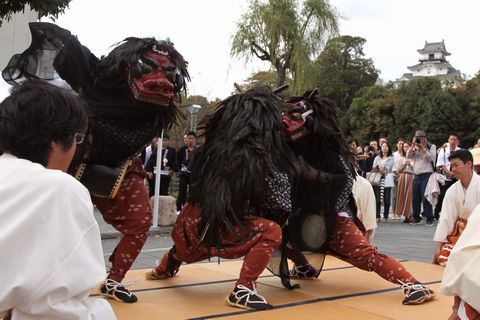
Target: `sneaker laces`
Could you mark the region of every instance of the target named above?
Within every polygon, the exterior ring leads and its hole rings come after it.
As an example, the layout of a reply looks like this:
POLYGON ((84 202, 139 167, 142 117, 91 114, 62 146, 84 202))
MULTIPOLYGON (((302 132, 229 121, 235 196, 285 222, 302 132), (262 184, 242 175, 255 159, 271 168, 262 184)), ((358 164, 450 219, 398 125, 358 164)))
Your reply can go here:
POLYGON ((237 301, 241 301, 245 296, 246 298, 245 304, 251 303, 250 298, 253 294, 254 295, 260 299, 260 301, 252 301, 252 303, 261 303, 268 304, 268 303, 264 297, 257 293, 255 283, 252 283, 253 289, 251 289, 242 285, 237 285, 236 288, 240 289, 240 290, 232 292, 232 293, 237 299, 237 301))
POLYGON ((140 281, 138 280, 131 280, 124 283, 115 281, 115 280, 108 278, 107 278, 105 282, 105 285, 108 290, 116 290, 120 287, 126 288, 138 283, 140 281))
POLYGON ((415 290, 427 290, 427 289, 423 284, 419 283, 415 283, 409 282, 405 283, 400 280, 396 280, 401 284, 401 288, 405 291, 404 292, 406 295, 408 291, 412 289, 415 290))

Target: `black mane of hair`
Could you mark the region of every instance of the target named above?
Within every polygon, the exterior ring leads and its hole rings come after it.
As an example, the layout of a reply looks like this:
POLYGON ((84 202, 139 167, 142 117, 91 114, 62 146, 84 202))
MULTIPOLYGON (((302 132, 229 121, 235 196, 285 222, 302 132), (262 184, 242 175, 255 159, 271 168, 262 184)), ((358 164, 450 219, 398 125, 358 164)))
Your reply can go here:
MULTIPOLYGON (((306 118, 306 127, 309 133, 305 136, 289 144, 294 153, 298 156, 302 156, 309 165, 315 168, 331 174, 331 180, 327 185, 314 181, 301 181, 295 185, 294 200, 294 211, 300 209, 299 215, 315 212, 323 212, 326 222, 328 233, 332 230, 337 214, 334 209, 339 195, 345 184, 345 175, 344 168, 338 157, 342 155, 354 177, 357 176, 353 167, 354 156, 350 151, 337 121, 338 109, 332 100, 319 94, 315 91, 306 91, 303 96, 287 98, 286 104, 303 100, 308 109, 314 112, 306 118)), ((354 213, 357 211, 352 207, 354 213)))
MULTIPOLYGON (((126 86, 125 74, 132 65, 138 62, 146 50, 150 50, 154 47, 158 50, 168 52, 168 56, 172 59, 175 65, 179 68, 181 75, 184 79, 190 80, 187 68, 187 63, 179 52, 174 48, 172 44, 166 41, 159 41, 154 38, 145 38, 129 37, 116 44, 118 45, 106 56, 101 58, 94 69, 94 82, 96 86, 106 89, 113 89, 126 86)), ((174 93, 180 98, 181 91, 178 91, 174 93)), ((184 85, 183 89, 185 93, 186 88, 184 85)))
POLYGON ((261 209, 265 199, 267 185, 265 180, 266 176, 270 172, 278 171, 287 172, 293 161, 293 156, 281 134, 281 129, 280 109, 283 101, 266 86, 258 86, 243 93, 235 94, 219 103, 214 114, 205 127, 205 144, 198 153, 193 170, 189 201, 201 207, 202 211, 199 227, 199 234, 205 233, 203 241, 207 246, 220 246, 222 231, 227 229, 232 232, 235 225, 239 225, 241 229, 246 230, 246 223, 245 216, 258 213, 261 209))

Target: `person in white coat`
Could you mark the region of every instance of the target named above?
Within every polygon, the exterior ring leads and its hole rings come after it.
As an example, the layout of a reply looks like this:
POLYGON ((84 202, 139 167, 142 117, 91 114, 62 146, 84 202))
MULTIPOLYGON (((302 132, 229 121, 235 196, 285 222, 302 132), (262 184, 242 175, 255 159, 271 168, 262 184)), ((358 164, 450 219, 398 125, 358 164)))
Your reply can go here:
POLYGON ((436 241, 436 247, 433 259, 433 263, 439 263, 440 254, 442 246, 447 242, 447 238, 453 231, 458 220, 461 219, 463 223, 468 223, 469 216, 477 205, 480 204, 480 178, 473 170, 473 157, 469 150, 461 149, 452 152, 448 158, 452 175, 458 179, 447 191, 444 198, 440 218, 434 237, 434 241, 436 241))
POLYGON ((111 307, 105 299, 89 297, 90 292, 106 275, 99 230, 93 215, 93 207, 87 189, 71 176, 66 173, 77 146, 85 137, 87 119, 79 100, 69 92, 40 80, 28 80, 13 90, 10 96, 0 103, 0 192, 0 273, 3 281, 0 287, 0 319, 98 319, 105 320, 116 319, 111 307))
POLYGON ((471 214, 465 229, 457 242, 451 252, 449 260, 444 272, 440 290, 443 295, 455 296, 451 315, 449 319, 471 320, 480 318, 480 274, 478 271, 480 268, 480 239, 478 232, 480 225, 480 205, 477 205, 471 214))

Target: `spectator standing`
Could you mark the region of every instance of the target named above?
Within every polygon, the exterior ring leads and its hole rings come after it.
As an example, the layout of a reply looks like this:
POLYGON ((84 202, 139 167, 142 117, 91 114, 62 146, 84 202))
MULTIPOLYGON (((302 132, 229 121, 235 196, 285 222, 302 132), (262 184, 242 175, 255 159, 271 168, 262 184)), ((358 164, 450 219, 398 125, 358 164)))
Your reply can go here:
POLYGON ((381 173, 382 177, 381 181, 380 186, 373 186, 375 194, 377 207, 376 208, 376 215, 377 219, 380 219, 381 203, 383 197, 384 209, 383 215, 384 217, 384 222, 387 222, 389 214, 391 190, 393 186, 393 168, 394 162, 391 148, 389 144, 385 142, 381 147, 381 154, 375 157, 372 169, 372 172, 377 172, 381 173), (381 189, 383 185, 383 195, 382 197, 381 189))
POLYGON ((375 152, 376 154, 379 149, 378 142, 375 140, 371 140, 369 144, 369 146, 373 148, 374 154, 375 152))
POLYGON ((432 205, 427 200, 425 196, 425 190, 430 176, 433 172, 436 155, 436 145, 428 143, 427 137, 425 132, 421 130, 417 130, 413 139, 411 148, 407 152, 407 159, 412 159, 414 175, 412 195, 413 217, 411 224, 415 225, 421 223, 421 207, 423 203, 423 213, 426 219, 426 226, 433 226, 434 217, 433 216, 432 205))
POLYGON ((399 158, 394 161, 394 165, 393 170, 398 176, 397 183, 397 188, 396 203, 394 209, 394 214, 398 217, 404 217, 403 223, 409 223, 412 204, 413 174, 413 170, 411 160, 406 158, 406 154, 410 147, 410 143, 404 142, 402 146, 403 148, 399 158))
POLYGON ((153 153, 153 150, 156 150, 158 143, 158 139, 159 138, 155 137, 153 139, 152 137, 151 143, 143 149, 140 155, 141 160, 144 167, 145 167, 148 161, 153 153))
POLYGON ((366 159, 367 157, 363 155, 363 148, 359 145, 357 140, 355 139, 351 139, 348 144, 349 144, 350 150, 355 156, 357 173, 362 176, 365 176, 366 163, 366 159))
POLYGON ((376 152, 375 147, 370 145, 371 146, 367 146, 368 149, 366 153, 367 158, 365 160, 365 172, 371 172, 372 170, 374 160, 376 155, 375 152, 376 152))
MULTIPOLYGON (((169 146, 169 141, 170 137, 168 133, 163 134, 162 149, 162 157, 160 174, 161 174, 159 193, 161 195, 168 195, 168 192, 172 177, 174 172, 174 168, 176 164, 176 150, 172 147, 169 146)), ((147 175, 147 179, 149 183, 149 196, 153 197, 155 188, 156 174, 160 171, 156 170, 157 156, 157 151, 156 149, 145 166, 145 170, 147 175)))
MULTIPOLYGON (((396 146, 397 150, 393 153, 394 163, 394 168, 396 163, 404 160, 405 156, 403 153, 403 147, 404 141, 402 138, 398 138, 396 146), (401 152, 402 156, 399 156, 401 152)), ((391 193, 392 193, 391 200, 392 206, 395 210, 396 205, 397 183, 398 185, 398 173, 394 171, 394 186, 391 193)), ((394 219, 400 219, 400 217, 396 215, 395 211, 394 212, 394 219)))
POLYGON ((457 146, 459 145, 459 140, 457 134, 450 134, 447 145, 443 147, 438 151, 436 167, 438 172, 445 176, 445 184, 440 186, 440 193, 438 198, 438 202, 435 208, 434 214, 434 218, 439 221, 439 217, 442 207, 443 199, 448 188, 456 182, 456 178, 455 178, 450 170, 450 162, 447 160, 452 152, 461 149, 457 146))
POLYGON ((177 153, 177 163, 176 167, 177 175, 179 179, 179 188, 176 205, 177 207, 177 211, 180 211, 187 199, 188 190, 190 183, 190 172, 188 169, 189 160, 191 159, 196 149, 195 145, 196 141, 196 133, 190 130, 187 134, 186 142, 185 146, 181 147, 177 153))

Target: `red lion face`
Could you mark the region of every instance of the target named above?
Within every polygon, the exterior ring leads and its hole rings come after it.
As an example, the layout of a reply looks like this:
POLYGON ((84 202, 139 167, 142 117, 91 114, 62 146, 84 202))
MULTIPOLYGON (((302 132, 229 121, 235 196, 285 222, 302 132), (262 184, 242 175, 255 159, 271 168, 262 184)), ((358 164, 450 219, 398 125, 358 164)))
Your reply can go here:
POLYGON ((129 70, 128 78, 130 87, 136 99, 158 105, 167 106, 175 99, 175 90, 176 82, 179 78, 180 72, 167 52, 159 51, 154 46, 153 50, 145 51, 143 56, 138 63, 136 72, 129 70))
POLYGON ((299 101, 294 101, 287 104, 282 116, 282 120, 284 128, 284 131, 289 139, 293 141, 297 140, 302 137, 308 134, 309 132, 306 126, 306 118, 313 112, 311 109, 307 109, 307 107, 304 103, 304 100, 297 100, 299 101))

